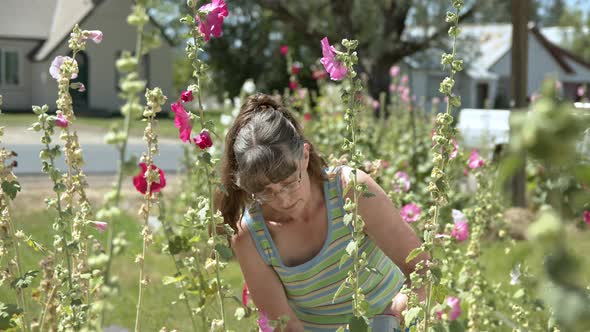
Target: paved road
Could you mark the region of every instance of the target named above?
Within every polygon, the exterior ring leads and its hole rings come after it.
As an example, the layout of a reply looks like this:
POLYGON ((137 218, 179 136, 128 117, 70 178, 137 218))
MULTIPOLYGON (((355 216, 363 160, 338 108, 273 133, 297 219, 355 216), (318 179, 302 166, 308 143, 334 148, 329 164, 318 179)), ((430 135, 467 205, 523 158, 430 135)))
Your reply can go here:
MULTIPOLYGON (((29 131, 24 128, 5 127, 5 133, 2 139, 2 145, 18 153, 18 166, 15 170, 15 175, 32 175, 41 173, 41 162, 39 158, 39 153, 42 147, 39 141, 40 133, 29 131)), ((103 143, 104 133, 85 128, 77 131, 83 151, 83 155, 85 162, 84 171, 89 174, 111 174, 117 172, 118 152, 112 145, 103 143)), ((183 153, 182 142, 177 139, 160 139, 159 146, 160 154, 154 158, 156 165, 167 172, 176 172, 181 169, 180 162, 183 153)), ((129 140, 127 156, 133 155, 140 156, 148 147, 140 137, 134 137, 129 140)), ((62 156, 57 163, 58 168, 65 171, 65 164, 62 156)), ((59 140, 57 134, 53 137, 55 143, 59 140)))

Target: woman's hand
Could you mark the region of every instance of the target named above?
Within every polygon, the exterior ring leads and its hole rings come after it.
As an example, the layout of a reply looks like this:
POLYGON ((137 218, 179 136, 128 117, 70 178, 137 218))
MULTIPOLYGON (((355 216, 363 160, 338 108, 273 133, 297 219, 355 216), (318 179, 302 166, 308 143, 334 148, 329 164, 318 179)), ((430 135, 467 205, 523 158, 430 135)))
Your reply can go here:
POLYGON ((403 322, 403 312, 407 307, 408 297, 404 294, 400 292, 392 299, 391 305, 382 312, 382 314, 395 316, 400 322, 400 323, 403 322))

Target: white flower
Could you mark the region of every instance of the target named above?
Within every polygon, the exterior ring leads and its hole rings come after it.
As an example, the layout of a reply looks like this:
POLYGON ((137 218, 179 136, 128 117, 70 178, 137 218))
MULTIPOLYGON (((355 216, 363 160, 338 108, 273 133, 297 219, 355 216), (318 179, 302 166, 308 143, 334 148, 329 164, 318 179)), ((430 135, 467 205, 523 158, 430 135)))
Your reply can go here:
POLYGON ((468 222, 467 218, 466 217, 461 211, 453 209, 452 212, 452 216, 454 223, 456 223, 460 221, 464 222, 468 222))
POLYGON ((511 280, 510 283, 511 285, 515 285, 519 283, 519 279, 521 274, 520 269, 521 265, 522 264, 518 263, 513 268, 510 273, 511 280))
POLYGON ((242 87, 242 91, 243 91, 247 94, 253 94, 256 90, 256 86, 253 79, 247 79, 244 83, 242 87))
POLYGON ((224 114, 220 116, 220 122, 225 126, 229 126, 231 123, 233 119, 233 117, 229 115, 224 114))
POLYGON ((148 225, 153 231, 157 231, 162 227, 162 223, 159 220, 157 216, 149 216, 148 219, 148 225))

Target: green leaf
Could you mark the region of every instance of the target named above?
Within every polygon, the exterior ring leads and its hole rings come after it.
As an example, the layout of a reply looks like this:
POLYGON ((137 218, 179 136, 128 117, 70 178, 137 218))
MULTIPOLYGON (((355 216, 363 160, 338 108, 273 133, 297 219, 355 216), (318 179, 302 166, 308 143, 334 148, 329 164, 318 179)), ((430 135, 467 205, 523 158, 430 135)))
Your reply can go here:
POLYGON ((337 290, 334 295, 332 301, 332 303, 334 303, 335 299, 348 287, 346 283, 342 283, 337 290))
POLYGON ((422 308, 420 307, 413 307, 405 312, 404 317, 404 321, 407 322, 412 322, 418 318, 422 313, 422 308))
POLYGON ((220 255, 220 256, 223 260, 227 261, 232 258, 233 254, 232 250, 226 246, 220 243, 219 243, 215 245, 216 252, 217 251, 220 255))
POLYGON ((353 316, 349 321, 349 331, 352 332, 368 332, 368 325, 365 319, 361 317, 357 317, 353 316))
POLYGON ((347 254, 343 254, 343 255, 340 260, 339 264, 339 268, 341 268, 344 263, 349 260, 351 256, 347 254))
POLYGON ((40 271, 34 270, 30 270, 32 271, 27 271, 24 276, 17 278, 10 283, 11 287, 17 289, 15 288, 19 288, 21 289, 29 287, 32 283, 33 280, 39 272, 40 271))
POLYGON ((442 303, 444 302, 449 292, 449 291, 446 286, 442 285, 443 284, 439 284, 434 286, 433 291, 433 298, 435 302, 442 303))
POLYGON ((455 321, 451 321, 449 325, 449 332, 461 332, 465 331, 465 328, 461 321, 457 320, 453 320, 455 321))
POLYGON ((20 314, 24 311, 16 305, 11 303, 7 304, 0 302, 0 331, 8 330, 11 328, 17 327, 11 322, 12 316, 20 314))
POLYGON ((186 277, 183 275, 181 275, 176 277, 168 276, 164 276, 162 279, 162 284, 164 285, 168 285, 176 283, 181 281, 185 279, 186 277))
POLYGON ((239 307, 237 308, 236 309, 234 315, 238 321, 243 319, 245 317, 246 313, 245 309, 243 307, 239 307))
POLYGON ((13 201, 17 194, 21 189, 21 187, 18 181, 13 181, 9 182, 7 181, 3 181, 1 185, 2 189, 13 201))
POLYGON ((352 255, 357 249, 357 244, 355 240, 351 240, 346 247, 346 249, 345 249, 348 254, 352 256, 352 255))
POLYGON ((185 251, 189 249, 188 240, 184 237, 183 237, 176 235, 171 240, 170 239, 168 244, 169 246, 169 250, 172 255, 175 255, 185 251))
POLYGON ((525 293, 524 289, 520 288, 522 289, 518 289, 513 295, 513 298, 516 299, 522 298, 525 294, 525 293))
POLYGON ((413 249, 408 255, 406 258, 405 262, 408 263, 415 259, 415 258, 423 252, 423 249, 420 247, 413 249))

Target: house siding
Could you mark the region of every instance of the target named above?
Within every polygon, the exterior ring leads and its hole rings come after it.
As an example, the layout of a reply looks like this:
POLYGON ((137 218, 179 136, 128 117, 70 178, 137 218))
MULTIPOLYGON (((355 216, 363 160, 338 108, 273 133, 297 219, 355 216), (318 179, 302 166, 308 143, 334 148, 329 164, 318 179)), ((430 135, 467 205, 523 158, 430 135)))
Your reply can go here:
MULTIPOLYGON (((33 40, 4 39, 0 37, 0 50, 13 50, 18 52, 18 56, 19 70, 18 68, 19 81, 19 85, 7 85, 3 83, 3 78, 0 78, 0 93, 3 97, 3 102, 2 109, 7 110, 22 111, 31 109, 32 92, 31 89, 31 65, 28 54, 39 45, 39 41, 33 40)), ((1 68, 0 72, 4 75, 4 68, 1 68)))

